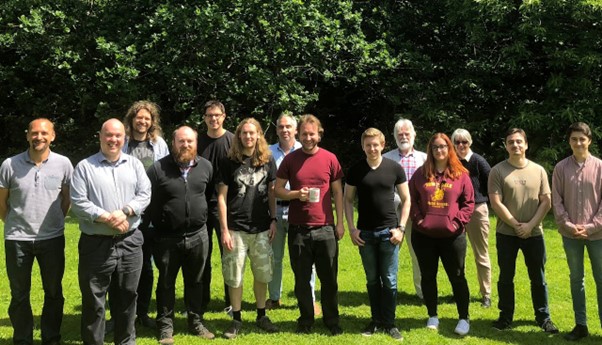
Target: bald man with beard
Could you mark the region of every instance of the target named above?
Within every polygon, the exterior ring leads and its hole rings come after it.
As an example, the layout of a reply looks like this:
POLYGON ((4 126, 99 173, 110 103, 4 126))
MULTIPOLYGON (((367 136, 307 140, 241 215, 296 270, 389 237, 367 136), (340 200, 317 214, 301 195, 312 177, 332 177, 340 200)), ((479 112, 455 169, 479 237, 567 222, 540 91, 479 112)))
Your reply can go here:
POLYGON ((154 163, 147 172, 152 185, 152 197, 151 204, 146 212, 155 228, 156 234, 153 253, 159 274, 156 292, 158 340, 162 344, 174 344, 174 322, 175 286, 178 273, 182 268, 184 284, 184 297, 188 320, 188 332, 203 339, 212 339, 216 336, 203 325, 203 285, 202 276, 209 253, 209 238, 207 229, 208 201, 214 189, 212 164, 207 160, 197 155, 197 132, 185 125, 174 131, 171 154, 154 163))

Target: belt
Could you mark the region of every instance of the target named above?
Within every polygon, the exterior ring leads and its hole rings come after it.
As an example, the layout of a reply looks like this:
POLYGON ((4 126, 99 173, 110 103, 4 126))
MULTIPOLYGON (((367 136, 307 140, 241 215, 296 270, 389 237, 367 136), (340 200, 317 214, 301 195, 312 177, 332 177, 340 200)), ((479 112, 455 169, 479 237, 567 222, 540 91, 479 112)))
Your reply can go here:
POLYGON ((106 238, 110 238, 116 241, 119 241, 124 239, 128 237, 133 234, 136 230, 137 229, 135 229, 125 233, 121 233, 113 235, 109 235, 91 234, 86 234, 84 233, 82 234, 88 236, 93 237, 106 238))
POLYGON ((285 207, 290 205, 290 201, 288 200, 278 200, 277 199, 276 204, 280 206, 284 206, 285 207))

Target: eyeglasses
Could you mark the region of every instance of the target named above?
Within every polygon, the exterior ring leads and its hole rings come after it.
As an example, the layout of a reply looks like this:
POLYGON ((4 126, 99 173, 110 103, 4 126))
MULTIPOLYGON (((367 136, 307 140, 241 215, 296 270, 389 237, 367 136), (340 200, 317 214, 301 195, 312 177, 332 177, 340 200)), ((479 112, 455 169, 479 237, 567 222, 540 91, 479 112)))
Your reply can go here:
POLYGON ((433 145, 432 148, 433 152, 434 151, 442 150, 443 151, 448 149, 448 145, 433 145))
POLYGON ((469 142, 465 140, 463 141, 457 140, 456 142, 455 140, 455 145, 461 145, 459 144, 466 145, 469 143, 469 142))
POLYGON ((221 113, 217 114, 205 114, 204 116, 207 118, 218 118, 224 115, 222 114, 224 113, 221 113))

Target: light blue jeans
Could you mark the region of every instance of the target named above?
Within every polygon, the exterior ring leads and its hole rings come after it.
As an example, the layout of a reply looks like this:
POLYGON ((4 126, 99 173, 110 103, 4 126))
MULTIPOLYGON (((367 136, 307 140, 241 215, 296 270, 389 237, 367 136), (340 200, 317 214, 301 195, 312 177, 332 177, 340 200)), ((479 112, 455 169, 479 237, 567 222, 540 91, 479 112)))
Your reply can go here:
POLYGON ((587 325, 586 304, 584 276, 584 249, 587 248, 597 292, 598 312, 600 318, 602 321, 602 240, 597 240, 593 241, 569 238, 562 236, 563 244, 567 258, 570 274, 570 283, 573 306, 576 324, 583 325, 587 325))
MULTIPOLYGON (((283 261, 286 241, 286 237, 288 232, 289 226, 287 218, 288 212, 288 207, 283 207, 279 205, 277 207, 277 230, 276 235, 272 242, 273 258, 273 268, 272 281, 268 284, 269 298, 271 300, 276 301, 281 298, 282 291, 283 261)), ((313 300, 315 301, 315 281, 316 275, 315 266, 312 269, 312 273, 310 282, 313 300)))

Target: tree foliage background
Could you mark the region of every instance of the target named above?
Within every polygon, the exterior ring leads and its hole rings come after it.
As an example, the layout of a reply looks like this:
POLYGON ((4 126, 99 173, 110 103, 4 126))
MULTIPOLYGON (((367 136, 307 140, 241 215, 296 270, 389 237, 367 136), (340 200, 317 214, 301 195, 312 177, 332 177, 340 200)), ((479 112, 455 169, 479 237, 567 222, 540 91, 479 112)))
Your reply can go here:
POLYGON ((393 124, 401 116, 412 119, 419 133, 417 143, 420 150, 433 132, 451 133, 457 127, 467 128, 473 135, 473 150, 484 154, 493 164, 505 157, 501 139, 508 127, 522 127, 529 136, 529 157, 549 168, 569 153, 564 130, 575 120, 585 121, 593 128, 598 145, 602 136, 602 0, 419 0, 384 1, 218 0, 214 1, 88 0, 5 0, 0 5, 0 159, 26 149, 24 130, 33 117, 46 116, 56 121, 58 137, 53 150, 69 155, 74 162, 98 150, 96 133, 103 121, 111 117, 122 118, 132 101, 148 98, 162 105, 162 119, 168 140, 172 128, 185 122, 202 128, 202 106, 209 98, 224 101, 228 114, 226 127, 232 129, 242 117, 253 116, 262 121, 270 139, 275 140, 273 123, 284 109, 299 114, 309 112, 320 116, 326 129, 323 145, 337 154, 345 166, 363 155, 358 141, 362 130, 373 125, 386 133, 389 146, 395 143, 391 135, 393 124))

